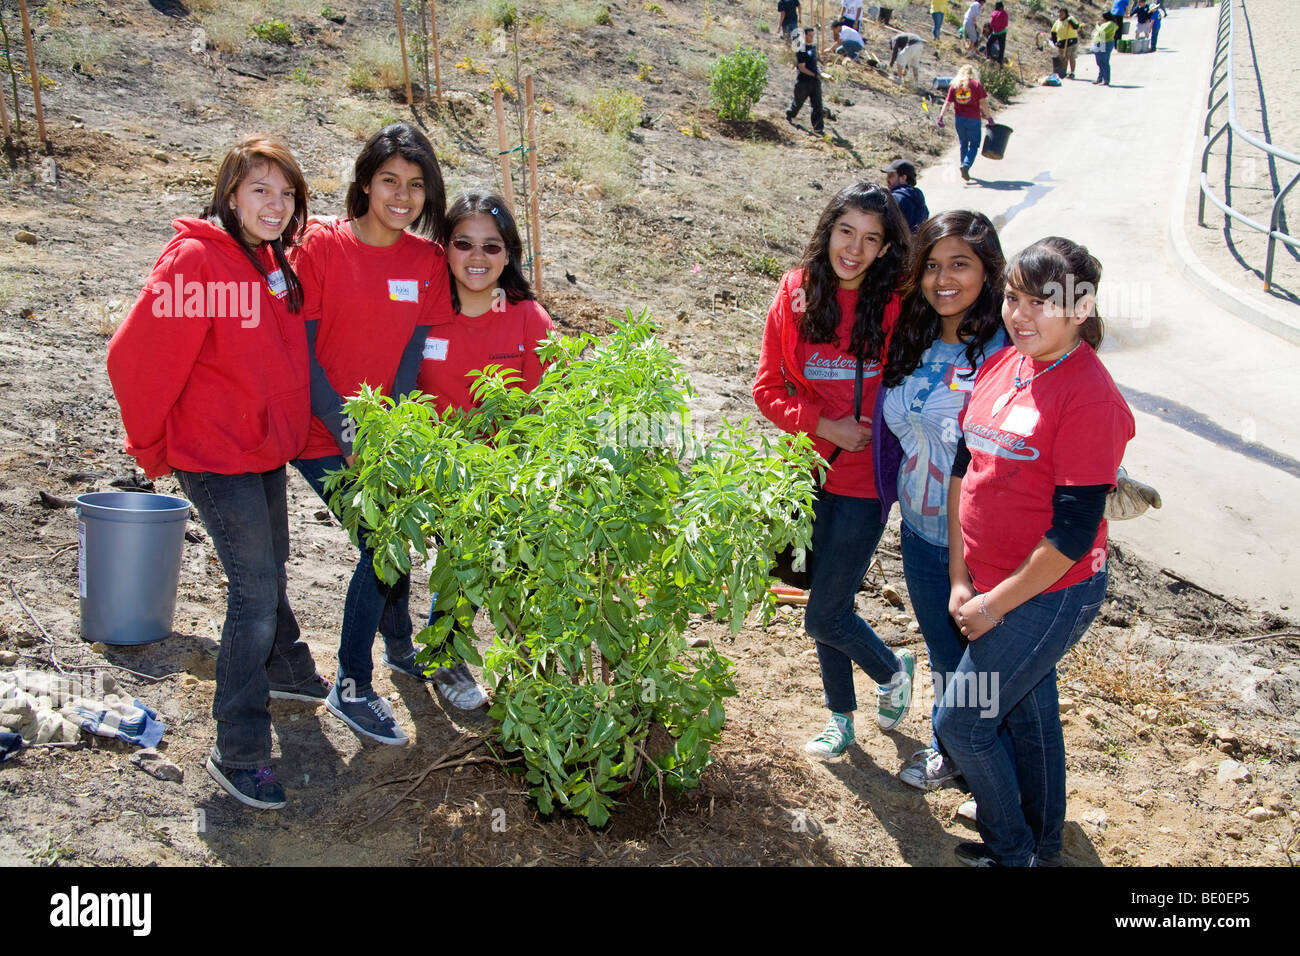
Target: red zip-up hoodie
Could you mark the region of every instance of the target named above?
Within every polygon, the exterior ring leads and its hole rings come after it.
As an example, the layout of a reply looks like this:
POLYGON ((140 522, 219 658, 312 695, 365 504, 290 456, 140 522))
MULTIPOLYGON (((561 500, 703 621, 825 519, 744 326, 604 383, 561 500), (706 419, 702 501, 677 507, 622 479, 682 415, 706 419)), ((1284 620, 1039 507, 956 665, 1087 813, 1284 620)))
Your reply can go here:
POLYGON ((311 418, 306 335, 302 317, 288 312, 287 299, 278 297, 270 287, 282 278, 266 245, 258 249, 271 279, 261 277, 236 240, 220 227, 206 220, 182 218, 172 222, 177 232, 161 255, 129 315, 108 344, 107 367, 126 431, 124 447, 150 478, 178 470, 227 474, 260 473, 276 469, 295 457, 305 445, 311 418))

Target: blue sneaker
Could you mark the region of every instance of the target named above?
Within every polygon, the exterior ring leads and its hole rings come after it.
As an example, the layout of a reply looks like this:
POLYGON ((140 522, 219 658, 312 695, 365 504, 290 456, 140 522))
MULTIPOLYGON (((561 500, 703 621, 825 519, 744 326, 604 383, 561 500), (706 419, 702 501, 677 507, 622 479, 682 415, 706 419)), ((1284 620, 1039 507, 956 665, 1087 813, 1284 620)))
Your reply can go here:
POLYGON ((349 680, 337 680, 325 701, 327 709, 342 720, 358 733, 382 743, 392 745, 402 745, 408 742, 408 737, 395 720, 389 703, 369 689, 357 691, 349 680), (348 690, 340 690, 343 684, 349 684, 348 690))
POLYGON ((272 767, 266 766, 255 770, 245 769, 224 769, 209 756, 206 765, 207 771, 224 790, 245 805, 258 809, 280 809, 286 805, 285 792, 276 779, 272 767))

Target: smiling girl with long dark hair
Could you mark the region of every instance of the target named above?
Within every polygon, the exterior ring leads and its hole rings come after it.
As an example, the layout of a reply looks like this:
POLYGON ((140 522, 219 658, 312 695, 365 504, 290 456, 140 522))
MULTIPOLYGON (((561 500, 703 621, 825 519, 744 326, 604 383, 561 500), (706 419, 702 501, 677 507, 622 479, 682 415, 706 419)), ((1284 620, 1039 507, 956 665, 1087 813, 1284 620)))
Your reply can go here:
POLYGON ((871 449, 872 429, 860 419, 874 405, 889 332, 898 315, 899 301, 894 291, 906 260, 910 231, 888 188, 862 181, 840 191, 823 210, 798 267, 783 276, 768 315, 753 396, 762 413, 785 431, 808 433, 831 466, 815 500, 806 629, 816 642, 826 703, 831 713, 827 727, 807 744, 807 751, 822 756, 839 756, 854 739, 853 713, 857 707, 852 678, 855 661, 878 685, 878 721, 882 729, 893 729, 904 717, 910 704, 914 658, 908 649, 895 654, 855 612, 854 598, 882 533, 886 514, 877 498, 871 449))

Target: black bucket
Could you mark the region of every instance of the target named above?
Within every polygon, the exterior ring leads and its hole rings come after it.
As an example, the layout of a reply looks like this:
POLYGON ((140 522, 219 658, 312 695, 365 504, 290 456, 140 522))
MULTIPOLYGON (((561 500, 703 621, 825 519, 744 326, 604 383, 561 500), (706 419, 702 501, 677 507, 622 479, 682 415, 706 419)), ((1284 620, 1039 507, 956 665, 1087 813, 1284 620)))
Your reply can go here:
POLYGON ((1052 56, 1052 70, 1058 77, 1065 78, 1067 74, 1065 58, 1058 56, 1052 56))
POLYGON ((1013 129, 1006 125, 994 123, 989 125, 986 129, 982 150, 982 155, 987 159, 999 160, 1003 158, 1006 146, 1013 129))

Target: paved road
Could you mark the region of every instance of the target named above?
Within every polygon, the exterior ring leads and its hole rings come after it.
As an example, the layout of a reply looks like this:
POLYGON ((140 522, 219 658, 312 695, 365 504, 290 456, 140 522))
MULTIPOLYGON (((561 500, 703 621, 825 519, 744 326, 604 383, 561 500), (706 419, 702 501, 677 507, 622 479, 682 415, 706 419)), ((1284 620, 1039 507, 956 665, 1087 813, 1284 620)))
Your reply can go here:
POLYGON ((1159 488, 1165 507, 1133 521, 1112 524, 1112 537, 1162 566, 1210 588, 1270 609, 1300 610, 1300 349, 1218 308, 1180 276, 1165 239, 1171 212, 1183 209, 1202 100, 1212 57, 1216 13, 1209 9, 1176 11, 1161 35, 1161 53, 1112 56, 1112 87, 1092 86, 1096 71, 1091 56, 1080 57, 1078 80, 1027 91, 996 117, 1015 129, 1004 161, 977 160, 970 185, 957 176, 956 146, 920 178, 931 211, 965 207, 983 211, 997 222, 1008 255, 1045 235, 1063 235, 1087 245, 1105 266, 1100 296, 1109 331, 1101 355, 1135 411, 1138 432, 1124 460, 1130 474, 1159 488))

